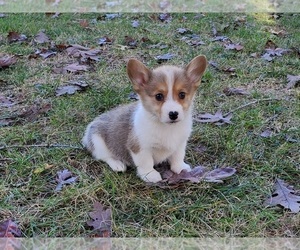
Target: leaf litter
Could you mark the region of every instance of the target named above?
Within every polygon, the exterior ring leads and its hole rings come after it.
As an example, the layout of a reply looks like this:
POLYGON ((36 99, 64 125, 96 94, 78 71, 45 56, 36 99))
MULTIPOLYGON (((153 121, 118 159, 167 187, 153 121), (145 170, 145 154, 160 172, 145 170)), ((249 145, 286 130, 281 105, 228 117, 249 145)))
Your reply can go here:
POLYGON ((292 50, 290 49, 286 49, 278 48, 276 44, 271 40, 269 40, 266 42, 265 49, 265 53, 260 57, 269 62, 270 62, 276 57, 280 57, 284 55, 285 54, 292 52, 292 50))
POLYGON ((225 73, 230 74, 230 76, 236 76, 235 71, 237 70, 233 67, 225 67, 223 68, 219 67, 217 63, 213 61, 209 61, 209 65, 210 65, 217 70, 225 73))
POLYGON ((300 75, 294 76, 296 75, 289 75, 288 73, 287 78, 288 83, 287 85, 287 89, 290 89, 295 87, 298 86, 296 85, 300 83, 300 75))
POLYGON ((96 201, 93 205, 95 209, 91 212, 89 212, 89 216, 90 216, 92 220, 87 221, 87 224, 92 227, 96 232, 96 237, 110 237, 112 229, 111 230, 112 222, 112 212, 111 208, 107 208, 105 207, 100 203, 96 201))
POLYGON ((48 43, 50 42, 50 40, 48 36, 42 31, 41 31, 34 37, 34 41, 39 44, 48 43))
POLYGON ((83 71, 88 71, 88 66, 79 64, 80 63, 73 63, 65 66, 57 67, 53 69, 53 72, 58 74, 75 73, 79 73, 83 71))
POLYGON ((228 124, 232 124, 231 119, 233 116, 233 114, 231 113, 227 114, 224 116, 221 110, 219 110, 214 114, 207 113, 198 115, 196 118, 194 118, 197 122, 204 123, 213 123, 219 126, 221 125, 228 124))
POLYGON ((99 55, 101 51, 102 50, 94 49, 93 49, 76 44, 70 45, 71 46, 66 49, 67 54, 76 58, 80 58, 81 62, 85 62, 89 59, 95 61, 99 61, 99 55))
POLYGON ((226 96, 239 95, 249 95, 250 93, 244 89, 241 88, 227 87, 223 89, 223 93, 224 92, 226 96))
POLYGON ((21 237, 21 232, 17 224, 13 221, 9 219, 0 223, 0 238, 6 238, 21 237))
POLYGON ((73 176, 72 172, 66 169, 65 169, 61 171, 56 172, 58 173, 57 174, 56 180, 58 184, 57 185, 55 189, 56 192, 61 191, 64 185, 75 183, 78 179, 80 177, 76 176, 73 176))
POLYGON ((230 177, 236 173, 236 169, 231 167, 228 167, 216 168, 210 171, 204 167, 200 165, 193 168, 191 171, 183 170, 178 174, 170 170, 165 170, 162 172, 162 176, 163 180, 156 184, 159 187, 165 188, 165 184, 171 185, 175 185, 184 182, 198 183, 202 181, 218 183, 223 183, 223 180, 230 177))
POLYGON ((26 40, 27 40, 27 36, 14 31, 10 31, 8 34, 7 39, 9 43, 18 42, 22 42, 26 40))
POLYGON ((155 55, 155 59, 156 59, 158 63, 161 63, 165 61, 171 60, 174 56, 174 54, 168 53, 165 54, 156 56, 155 55))
POLYGON ((16 56, 6 55, 0 54, 0 69, 6 68, 9 67, 17 62, 17 60, 16 56))
POLYGON ((276 179, 275 184, 275 190, 271 197, 266 200, 265 203, 266 206, 275 206, 279 205, 285 208, 290 210, 293 213, 299 213, 300 211, 300 196, 295 194, 295 191, 292 186, 291 186, 280 179, 276 179))
POLYGON ((34 104, 27 107, 26 107, 20 111, 16 112, 16 113, 4 118, 0 119, 0 128, 1 126, 5 126, 16 125, 25 122, 31 122, 35 120, 36 120, 39 115, 44 114, 51 110, 52 106, 50 103, 46 103, 42 104, 34 104))
POLYGON ((57 88, 56 91, 56 96, 66 95, 65 94, 71 95, 78 91, 84 91, 89 85, 84 81, 80 81, 81 80, 77 81, 69 81, 70 85, 62 86, 57 88))

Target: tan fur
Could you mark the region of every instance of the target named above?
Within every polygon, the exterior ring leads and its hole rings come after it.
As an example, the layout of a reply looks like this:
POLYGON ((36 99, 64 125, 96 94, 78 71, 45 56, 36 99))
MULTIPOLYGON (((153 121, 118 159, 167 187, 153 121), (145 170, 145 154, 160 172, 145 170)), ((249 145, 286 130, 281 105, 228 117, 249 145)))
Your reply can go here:
POLYGON ((153 167, 152 165, 168 160, 171 166, 171 170, 179 174, 183 169, 189 170, 190 166, 184 162, 185 149, 187 141, 192 129, 192 103, 196 90, 200 84, 201 79, 206 67, 206 58, 203 56, 197 56, 185 68, 181 68, 174 66, 162 66, 152 70, 148 69, 144 64, 135 59, 129 59, 127 66, 127 73, 133 85, 134 90, 138 93, 140 100, 139 102, 118 107, 99 116, 92 121, 88 126, 82 141, 84 146, 89 150, 96 159, 106 161, 114 171, 126 171, 126 165, 136 165, 138 174, 144 181, 157 182, 161 180, 161 176, 153 167), (160 101, 156 99, 156 94, 161 94, 165 97, 160 101), (179 99, 179 92, 185 92, 185 98, 179 99))
POLYGON ((96 118, 89 126, 86 140, 84 143, 87 149, 92 152, 94 147, 91 138, 92 134, 99 134, 104 140, 108 148, 113 154, 115 159, 123 161, 128 165, 133 163, 127 148, 122 145, 127 145, 132 151, 139 152, 139 146, 137 141, 132 133, 132 121, 134 112, 137 106, 137 103, 131 103, 133 104, 118 107, 109 111, 109 112, 103 114, 96 118))

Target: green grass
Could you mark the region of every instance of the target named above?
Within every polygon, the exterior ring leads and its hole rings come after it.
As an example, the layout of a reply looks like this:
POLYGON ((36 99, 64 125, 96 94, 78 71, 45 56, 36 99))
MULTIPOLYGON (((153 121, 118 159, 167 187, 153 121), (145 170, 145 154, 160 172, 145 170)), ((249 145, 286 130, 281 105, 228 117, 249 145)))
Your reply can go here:
POLYGON ((277 58, 271 62, 249 56, 253 52, 263 53, 265 44, 269 38, 282 48, 299 48, 300 36, 298 29, 300 22, 299 14, 286 14, 274 21, 268 14, 206 14, 195 20, 195 14, 172 14, 172 21, 167 24, 152 18, 157 14, 124 14, 113 20, 100 20, 101 14, 62 14, 55 20, 40 14, 9 14, 0 20, 0 53, 18 54, 18 62, 9 68, 0 71, 0 93, 23 101, 10 108, 0 107, 0 119, 37 103, 51 103, 52 107, 48 114, 40 115, 33 121, 22 121, 17 125, 0 128, 0 145, 20 145, 20 147, 0 149, 0 221, 9 218, 15 219, 21 228, 24 237, 83 237, 93 235, 86 223, 89 217, 87 212, 93 210, 93 202, 97 200, 113 209, 113 237, 195 237, 214 236, 259 237, 276 236, 280 237, 299 236, 300 214, 293 214, 280 208, 265 208, 263 202, 271 193, 275 178, 281 178, 299 190, 300 166, 299 142, 300 138, 299 88, 285 90, 287 74, 299 75, 299 56, 296 52, 277 58), (176 55, 168 64, 185 65, 197 54, 205 54, 209 61, 217 62, 220 68, 236 67, 236 76, 231 76, 209 66, 204 76, 195 101, 195 112, 216 112, 219 108, 225 113, 254 100, 269 99, 238 110, 233 113, 233 124, 219 127, 209 124, 195 123, 193 133, 188 144, 186 160, 194 166, 202 164, 210 168, 228 166, 237 168, 237 173, 222 184, 203 183, 195 184, 185 184, 175 189, 162 189, 146 185, 137 177, 133 168, 123 174, 112 172, 105 163, 95 161, 82 149, 29 147, 25 145, 54 144, 79 145, 86 125, 97 115, 118 105, 130 102, 128 97, 132 90, 125 68, 127 58, 134 57, 144 61, 149 67, 159 66, 153 56, 171 52, 176 55), (62 53, 47 59, 27 59, 35 50, 47 46, 29 43, 40 30, 45 30, 46 34, 57 44, 78 44, 102 50, 99 62, 93 64, 92 70, 81 74, 71 74, 61 75, 52 73, 52 67, 78 61, 62 53), (75 185, 66 186, 60 193, 54 193, 56 172, 67 168, 80 178, 75 185), (90 85, 85 91, 66 96, 55 96, 55 89, 77 79, 83 79, 90 85), (245 48, 240 52, 225 50, 220 42, 212 42, 212 26, 236 43, 241 43, 245 48), (179 28, 186 28, 199 35, 205 45, 192 47, 181 40, 182 36, 175 31, 179 28), (27 35, 29 42, 7 44, 6 37, 9 31, 14 31, 27 35), (247 96, 225 96, 222 91, 226 87, 243 87, 251 93, 247 96), (125 35, 138 40, 138 48, 122 50, 119 45, 124 45, 125 35), (169 46, 163 49, 148 48, 140 41, 147 37, 152 44, 162 43, 169 46), (96 41, 105 35, 114 40, 112 45, 100 47, 96 41), (270 33, 276 26, 289 32, 286 37, 278 37, 270 33), (263 138, 259 135, 266 129, 272 129, 276 134, 270 138, 263 138), (79 25, 80 19, 86 19, 91 23, 86 30, 79 25), (140 26, 134 29, 130 22, 135 19, 139 20, 140 26), (235 18, 245 16, 246 23, 236 23, 235 18), (34 170, 48 165, 48 169, 38 173, 34 170), (287 136, 298 141, 292 142, 286 141, 287 136))

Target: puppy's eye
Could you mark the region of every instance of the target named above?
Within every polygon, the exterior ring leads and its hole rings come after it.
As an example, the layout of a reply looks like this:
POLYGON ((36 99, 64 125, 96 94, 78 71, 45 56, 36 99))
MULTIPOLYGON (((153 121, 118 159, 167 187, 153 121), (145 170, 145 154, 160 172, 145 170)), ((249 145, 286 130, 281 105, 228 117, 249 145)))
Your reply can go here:
POLYGON ((187 93, 182 92, 181 91, 178 95, 180 99, 184 99, 186 94, 187 93))
POLYGON ((157 101, 163 101, 164 98, 163 94, 159 93, 155 95, 155 97, 157 101))

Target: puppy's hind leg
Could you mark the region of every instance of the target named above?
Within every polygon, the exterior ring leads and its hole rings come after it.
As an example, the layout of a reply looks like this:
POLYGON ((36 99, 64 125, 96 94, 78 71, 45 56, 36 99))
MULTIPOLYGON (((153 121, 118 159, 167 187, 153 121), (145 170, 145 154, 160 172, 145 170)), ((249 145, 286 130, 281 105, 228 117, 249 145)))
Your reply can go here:
POLYGON ((115 159, 111 152, 106 145, 105 141, 103 139, 100 135, 96 134, 91 135, 91 139, 93 146, 92 154, 95 159, 104 161, 109 165, 111 169, 117 172, 122 172, 126 171, 126 166, 122 161, 115 159))

